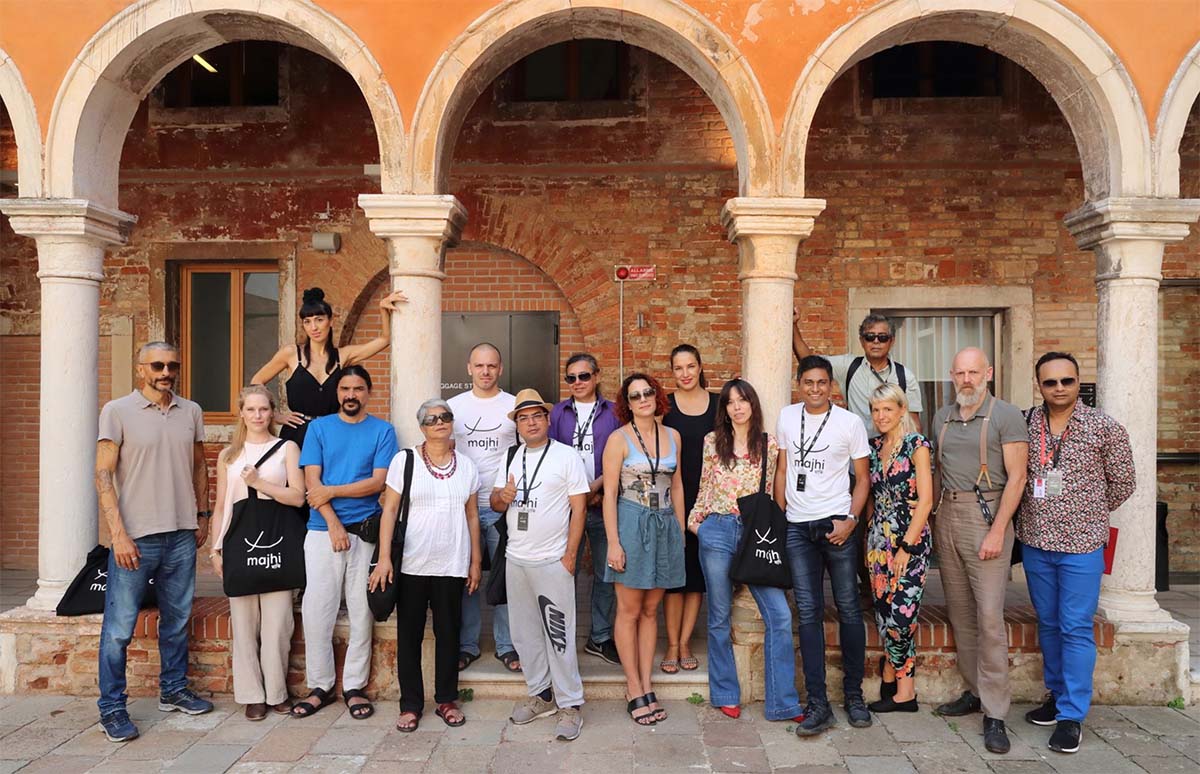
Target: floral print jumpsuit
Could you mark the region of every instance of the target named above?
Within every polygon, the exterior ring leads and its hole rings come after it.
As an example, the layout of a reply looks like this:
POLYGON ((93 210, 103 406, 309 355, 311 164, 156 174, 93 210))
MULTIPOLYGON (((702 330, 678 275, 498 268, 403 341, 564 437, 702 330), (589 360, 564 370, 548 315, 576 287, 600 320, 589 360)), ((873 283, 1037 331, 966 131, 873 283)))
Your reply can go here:
POLYGON ((900 677, 911 677, 915 666, 915 645, 918 609, 923 594, 932 542, 929 525, 925 526, 918 544, 920 554, 910 556, 903 576, 895 580, 890 569, 891 560, 911 523, 910 500, 914 505, 918 498, 916 469, 912 459, 917 448, 931 448, 930 442, 921 434, 913 433, 905 436, 896 451, 886 460, 882 458, 883 435, 871 440, 870 477, 875 507, 868 528, 866 560, 870 575, 877 626, 889 661, 900 677))

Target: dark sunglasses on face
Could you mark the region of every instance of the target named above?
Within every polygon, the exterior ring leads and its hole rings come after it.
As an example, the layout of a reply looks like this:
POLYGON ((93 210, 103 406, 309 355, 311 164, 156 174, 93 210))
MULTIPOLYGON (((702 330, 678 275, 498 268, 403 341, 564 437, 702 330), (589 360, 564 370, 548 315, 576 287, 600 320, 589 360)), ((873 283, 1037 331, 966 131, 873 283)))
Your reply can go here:
POLYGON ((1049 389, 1055 388, 1060 384, 1064 387, 1072 387, 1077 383, 1077 379, 1072 377, 1066 377, 1068 378, 1056 379, 1045 379, 1041 381, 1042 387, 1049 389))
POLYGON ((454 418, 452 413, 448 412, 444 412, 444 413, 432 415, 427 415, 421 424, 426 427, 432 427, 439 423, 452 424, 454 418))
POLYGON ((578 374, 569 374, 565 375, 564 380, 568 385, 573 384, 577 381, 582 382, 586 382, 590 381, 593 375, 593 372, 582 372, 578 374))
POLYGON ((873 343, 877 342, 882 343, 886 343, 892 340, 892 335, 888 333, 866 333, 861 335, 861 337, 864 341, 873 343))
POLYGON ((637 392, 630 392, 628 395, 628 399, 631 404, 639 401, 643 399, 648 399, 653 398, 656 394, 655 388, 649 387, 639 393, 637 392))
POLYGON ((181 365, 179 361, 161 362, 163 361, 151 361, 140 364, 148 367, 154 372, 160 372, 164 371, 179 372, 181 365))

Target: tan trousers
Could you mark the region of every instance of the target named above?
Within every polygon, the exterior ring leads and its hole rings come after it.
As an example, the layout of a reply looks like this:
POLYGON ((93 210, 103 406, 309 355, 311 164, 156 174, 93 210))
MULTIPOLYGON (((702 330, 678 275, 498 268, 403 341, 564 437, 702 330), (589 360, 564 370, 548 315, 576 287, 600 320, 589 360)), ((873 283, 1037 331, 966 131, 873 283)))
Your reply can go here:
POLYGON ((266 703, 272 705, 280 704, 288 698, 287 673, 294 624, 293 590, 229 598, 233 646, 234 700, 240 704, 266 703))
MULTIPOLYGON (((1010 560, 1014 539, 1012 523, 1007 527, 1000 557, 985 561, 979 559, 978 551, 989 528, 983 518, 973 493, 957 494, 948 491, 943 494, 935 519, 934 540, 949 617, 956 643, 958 668, 972 693, 980 698, 985 716, 1003 720, 1007 715, 1011 699, 1009 679, 1008 640, 1004 617, 1005 594, 1010 572, 1010 560)), ((986 496, 993 514, 999 506, 998 494, 986 496)))

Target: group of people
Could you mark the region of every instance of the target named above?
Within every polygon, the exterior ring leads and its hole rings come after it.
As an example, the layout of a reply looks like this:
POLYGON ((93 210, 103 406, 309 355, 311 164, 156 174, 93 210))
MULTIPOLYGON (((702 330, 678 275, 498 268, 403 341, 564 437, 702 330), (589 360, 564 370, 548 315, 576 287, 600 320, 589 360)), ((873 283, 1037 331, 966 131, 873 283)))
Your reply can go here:
MULTIPOLYGON (((364 719, 376 711, 367 694, 373 624, 367 593, 395 584, 400 731, 416 731, 426 706, 420 654, 428 614, 433 614, 435 715, 452 727, 467 721, 458 700, 458 674, 479 658, 484 564, 504 573, 505 602, 492 612, 496 659, 525 678, 528 695, 511 713, 518 725, 557 713, 556 739, 579 737, 584 698, 576 651, 575 575, 586 545, 591 558, 590 628, 584 652, 623 667, 628 715, 642 727, 668 720, 653 686, 660 605, 665 613, 668 651, 656 667, 667 673, 699 667, 689 643, 706 593, 710 702, 728 717, 740 717, 740 691, 732 646, 733 563, 746 537, 738 500, 765 491, 787 515, 787 537, 772 544, 790 569, 806 701, 798 693, 791 607, 782 587, 748 586, 764 620, 765 717, 795 721, 799 736, 816 736, 836 723, 826 689, 823 582, 828 573, 839 621, 844 711, 852 727, 870 726, 872 712, 916 712, 916 623, 934 544, 966 692, 936 710, 950 716, 982 711, 986 749, 1007 753, 1008 663, 1003 607, 1014 536, 1022 542, 1031 597, 1038 614, 1048 699, 1026 719, 1055 727, 1050 748, 1073 753, 1089 706, 1095 651, 1092 631, 1110 512, 1133 492, 1134 476, 1127 434, 1116 421, 1079 402, 1079 366, 1069 353, 1046 353, 1035 371, 1044 403, 1025 414, 989 392, 992 369, 982 350, 965 348, 953 360, 954 402, 938 411, 927 436, 919 431, 920 391, 915 373, 889 357, 895 331, 887 318, 871 315, 858 330, 865 357, 815 355, 795 327, 800 403, 783 408, 772 435, 753 385, 737 377, 712 394, 698 349, 682 344, 671 352, 672 395, 650 373, 630 373, 611 400, 600 394, 600 364, 591 353, 573 354, 564 367, 568 399, 550 404, 533 388, 510 394, 499 388, 504 363, 497 347, 481 342, 468 355, 472 388, 447 401, 431 397, 416 411, 423 442, 400 451, 393 426, 367 412, 373 381, 360 362, 388 346, 386 337, 340 351, 332 346, 332 310, 314 288, 300 308, 306 343, 281 350, 240 395, 234 437, 218 458, 216 516, 196 510, 208 497, 201 408, 175 394, 179 351, 160 341, 139 350, 140 390, 106 405, 101 415, 96 484, 113 543, 100 654, 101 722, 109 738, 121 742, 138 734, 125 709, 125 654, 145 584, 155 578, 160 603, 161 709, 200 713, 213 705, 188 689, 186 624, 193 594, 196 550, 213 534, 210 556, 218 574, 232 507, 249 493, 308 509, 303 602, 307 696, 293 703, 285 685, 293 622, 290 590, 230 598, 235 698, 252 721, 275 711, 308 718, 335 700, 334 627, 343 598, 350 623, 340 692, 352 718, 364 719), (866 641, 858 579, 865 566, 881 641, 880 700, 865 704, 866 641), (280 411, 265 384, 287 367, 288 411, 280 411), (847 401, 845 410, 830 399, 836 381, 847 401), (402 553, 392 556, 394 530, 403 529, 402 553)), ((387 313, 406 299, 396 292, 380 303, 387 313)))

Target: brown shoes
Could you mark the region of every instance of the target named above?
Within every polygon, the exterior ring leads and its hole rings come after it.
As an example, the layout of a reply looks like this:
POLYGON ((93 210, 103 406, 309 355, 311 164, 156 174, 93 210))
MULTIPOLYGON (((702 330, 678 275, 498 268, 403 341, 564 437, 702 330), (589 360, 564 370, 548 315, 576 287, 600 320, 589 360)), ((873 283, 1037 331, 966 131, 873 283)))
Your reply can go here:
POLYGON ((254 703, 245 705, 245 716, 247 720, 254 721, 261 721, 267 716, 268 710, 268 706, 264 703, 254 703))

